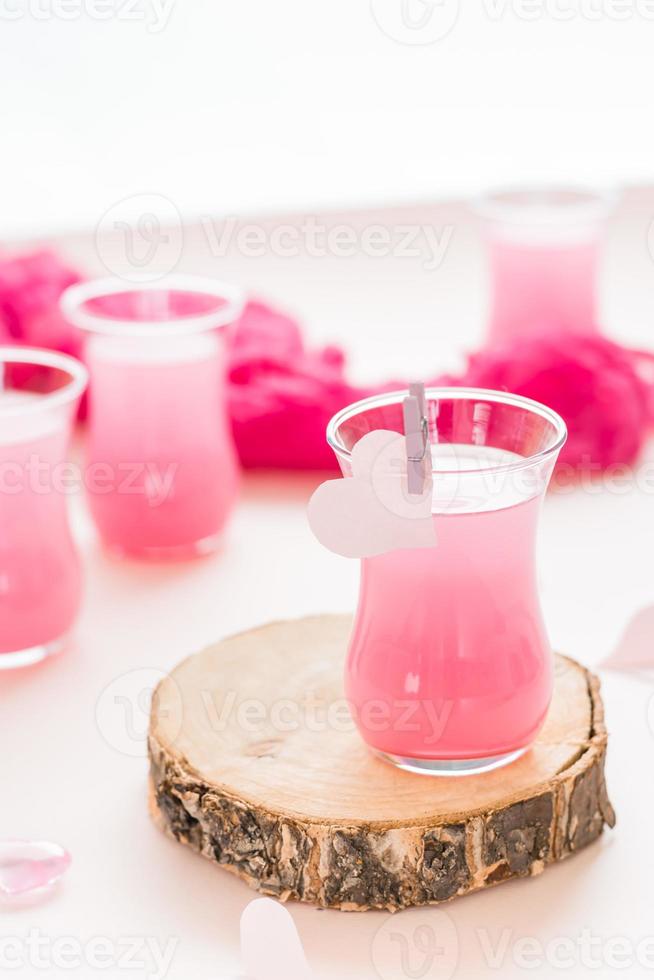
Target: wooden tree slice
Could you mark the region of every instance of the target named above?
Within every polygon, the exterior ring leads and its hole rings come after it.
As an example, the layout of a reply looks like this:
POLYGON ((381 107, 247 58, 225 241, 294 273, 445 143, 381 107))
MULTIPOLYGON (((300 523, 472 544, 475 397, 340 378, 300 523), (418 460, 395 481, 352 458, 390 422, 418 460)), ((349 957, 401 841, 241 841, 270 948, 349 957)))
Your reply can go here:
POLYGON ((512 765, 481 776, 431 778, 401 772, 374 757, 366 748, 350 721, 342 692, 342 665, 351 622, 349 617, 321 616, 267 626, 230 638, 184 661, 159 685, 153 700, 149 745, 152 784, 151 809, 158 824, 173 837, 236 874, 262 893, 348 910, 393 909, 438 902, 518 876, 534 874, 592 842, 615 818, 604 787, 604 763, 607 740, 598 680, 572 659, 557 656, 554 699, 545 725, 533 749, 512 765))

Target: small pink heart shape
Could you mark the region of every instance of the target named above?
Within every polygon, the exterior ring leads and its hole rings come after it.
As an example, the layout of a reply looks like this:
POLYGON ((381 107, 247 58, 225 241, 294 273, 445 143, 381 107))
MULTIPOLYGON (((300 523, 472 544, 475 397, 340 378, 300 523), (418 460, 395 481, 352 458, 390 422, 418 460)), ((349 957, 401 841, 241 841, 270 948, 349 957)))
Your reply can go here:
POLYGON ((654 667, 654 605, 649 605, 636 612, 626 626, 617 646, 606 659, 602 661, 601 666, 619 670, 634 670, 645 669, 654 667))
POLYGON ((71 855, 59 845, 45 841, 8 840, 0 842, 0 898, 11 899, 54 886, 67 870, 71 862, 71 855))

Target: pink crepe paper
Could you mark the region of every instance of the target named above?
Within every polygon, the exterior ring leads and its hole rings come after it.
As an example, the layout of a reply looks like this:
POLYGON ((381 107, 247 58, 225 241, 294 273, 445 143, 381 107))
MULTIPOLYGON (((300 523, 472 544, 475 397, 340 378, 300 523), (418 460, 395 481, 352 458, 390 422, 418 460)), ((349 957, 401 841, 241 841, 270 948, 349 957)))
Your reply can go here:
POLYGON ((470 385, 504 390, 534 399, 552 408, 562 416, 568 425, 568 440, 561 454, 560 462, 583 467, 591 463, 603 468, 615 463, 631 464, 639 454, 652 414, 652 355, 626 349, 599 335, 578 335, 560 331, 528 336, 472 356, 462 382, 470 385))
POLYGON ((330 418, 336 411, 372 392, 349 385, 344 376, 344 353, 334 346, 314 351, 305 349, 298 323, 260 302, 249 302, 234 335, 230 358, 230 409, 235 439, 242 464, 247 467, 278 467, 294 469, 335 469, 336 461, 325 440, 325 431, 330 418))
MULTIPOLYGON (((345 375, 345 355, 340 348, 329 346, 316 350, 306 348, 297 321, 263 303, 251 301, 232 333, 229 354, 229 405, 238 452, 244 467, 276 467, 294 469, 336 469, 335 459, 325 440, 325 428, 332 415, 346 405, 372 394, 406 386, 406 381, 388 382, 369 389, 350 385, 345 375)), ((558 411, 568 424, 569 436, 560 461, 577 467, 592 466, 603 468, 613 463, 631 463, 636 459, 652 417, 654 382, 654 361, 649 354, 628 350, 598 335, 574 335, 565 331, 528 336, 472 356, 462 379, 434 378, 431 383, 463 384, 505 390, 537 399, 558 411)), ((20 256, 0 258, 0 342, 22 343, 53 348, 80 355, 80 340, 58 312, 58 298, 65 287, 83 277, 48 250, 20 256)))
POLYGON ((3 343, 20 343, 57 349, 67 353, 78 354, 81 342, 60 314, 58 306, 59 297, 66 287, 80 281, 83 277, 49 250, 40 250, 27 254, 0 258, 0 335, 3 343))

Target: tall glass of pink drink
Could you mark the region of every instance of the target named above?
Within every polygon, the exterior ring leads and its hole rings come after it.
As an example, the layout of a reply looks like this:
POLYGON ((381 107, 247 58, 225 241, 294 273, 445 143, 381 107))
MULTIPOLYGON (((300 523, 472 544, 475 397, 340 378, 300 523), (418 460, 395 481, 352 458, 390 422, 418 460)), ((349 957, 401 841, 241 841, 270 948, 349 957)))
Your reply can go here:
MULTIPOLYGON (((552 693, 552 655, 540 609, 535 566, 536 532, 541 502, 567 430, 560 417, 544 406, 524 398, 482 389, 428 389, 428 413, 433 481, 432 510, 437 542, 434 547, 395 551, 362 560, 359 601, 350 642, 345 678, 346 693, 362 736, 373 750, 399 767, 412 771, 447 775, 490 770, 516 759, 532 743, 546 716, 552 693)), ((351 449, 366 433, 379 429, 403 432, 402 405, 405 391, 363 400, 341 411, 330 423, 327 436, 345 476, 351 475, 351 449)))
POLYGON ((209 552, 216 547, 237 495, 238 471, 226 408, 224 331, 239 318, 243 307, 242 290, 213 280, 190 276, 171 276, 161 281, 130 286, 119 280, 104 280, 73 286, 62 297, 62 310, 71 323, 85 331, 85 358, 91 378, 86 482, 91 511, 104 543, 115 552, 142 558, 168 559, 185 558, 209 552))
POLYGON ((580 333, 596 332, 598 323, 597 308, 598 267, 604 235, 613 200, 611 195, 591 191, 562 188, 551 190, 523 190, 489 193, 476 201, 476 211, 480 217, 488 251, 491 283, 491 310, 489 340, 495 343, 536 332, 562 330, 580 333))
POLYGON ((66 472, 66 457, 76 408, 86 384, 86 370, 73 358, 36 348, 0 347, 0 670, 32 664, 61 649, 76 616, 81 598, 81 568, 68 525, 67 496, 70 474, 66 472))

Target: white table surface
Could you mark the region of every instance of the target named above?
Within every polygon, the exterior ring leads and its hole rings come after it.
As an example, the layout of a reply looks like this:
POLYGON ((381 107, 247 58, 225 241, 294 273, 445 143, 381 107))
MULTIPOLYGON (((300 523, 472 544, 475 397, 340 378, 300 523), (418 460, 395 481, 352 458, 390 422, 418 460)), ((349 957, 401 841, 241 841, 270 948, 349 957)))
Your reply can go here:
MULTIPOLYGON (((78 945, 103 936, 120 952, 127 936, 175 946, 168 980, 209 980, 240 972, 238 917, 255 895, 245 885, 162 836, 150 822, 146 809, 145 712, 136 703, 129 736, 124 701, 189 653, 225 635, 274 619, 354 607, 358 567, 323 550, 311 537, 305 521, 305 503, 320 475, 246 474, 241 500, 221 553, 190 564, 152 566, 109 559, 100 550, 81 498, 73 502, 74 524, 86 571, 86 596, 73 650, 37 668, 0 676, 1 784, 0 837, 47 838, 62 842, 73 852, 73 866, 56 897, 42 906, 0 914, 0 935, 25 937, 32 928, 42 937, 71 937, 78 945)), ((545 944, 556 938, 578 944, 564 976, 610 976, 619 938, 628 943, 626 977, 646 976, 645 952, 635 944, 654 934, 651 889, 654 861, 650 827, 654 805, 654 736, 648 724, 648 708, 654 689, 646 677, 602 672, 610 740, 607 777, 619 824, 586 851, 535 879, 512 882, 437 909, 409 911, 392 918, 392 927, 411 942, 420 923, 433 926, 444 950, 425 971, 415 950, 411 974, 390 961, 375 972, 376 934, 392 917, 381 913, 351 915, 289 905, 317 977, 344 980, 501 976, 505 978, 559 975, 545 954, 529 972, 520 962, 526 936, 545 944), (488 961, 488 946, 499 949, 501 970, 488 961), (578 943, 590 937, 595 969, 578 943)), ((392 258, 211 258, 198 232, 188 234, 180 266, 234 278, 301 315, 311 340, 344 339, 352 353, 353 374, 363 378, 453 366, 480 338, 486 295, 477 240, 460 207, 402 212, 401 220, 451 221, 456 230, 444 264, 435 273, 423 270, 419 260, 392 258)), ((540 567, 543 600, 554 646, 592 666, 611 652, 631 614, 654 599, 654 507, 651 497, 634 488, 625 493, 577 491, 547 498, 542 525, 540 567)), ((654 265, 645 245, 654 196, 644 192, 627 198, 613 229, 606 262, 601 304, 609 333, 644 344, 654 335, 654 265)), ((16 977, 156 977, 155 966, 129 970, 115 958, 100 972, 89 965, 37 967, 23 945, 22 962, 6 974, 16 977)), ((69 254, 93 269, 101 267, 89 237, 79 235, 64 243, 69 254)), ((398 214, 389 212, 352 217, 361 222, 397 222, 398 214)))

